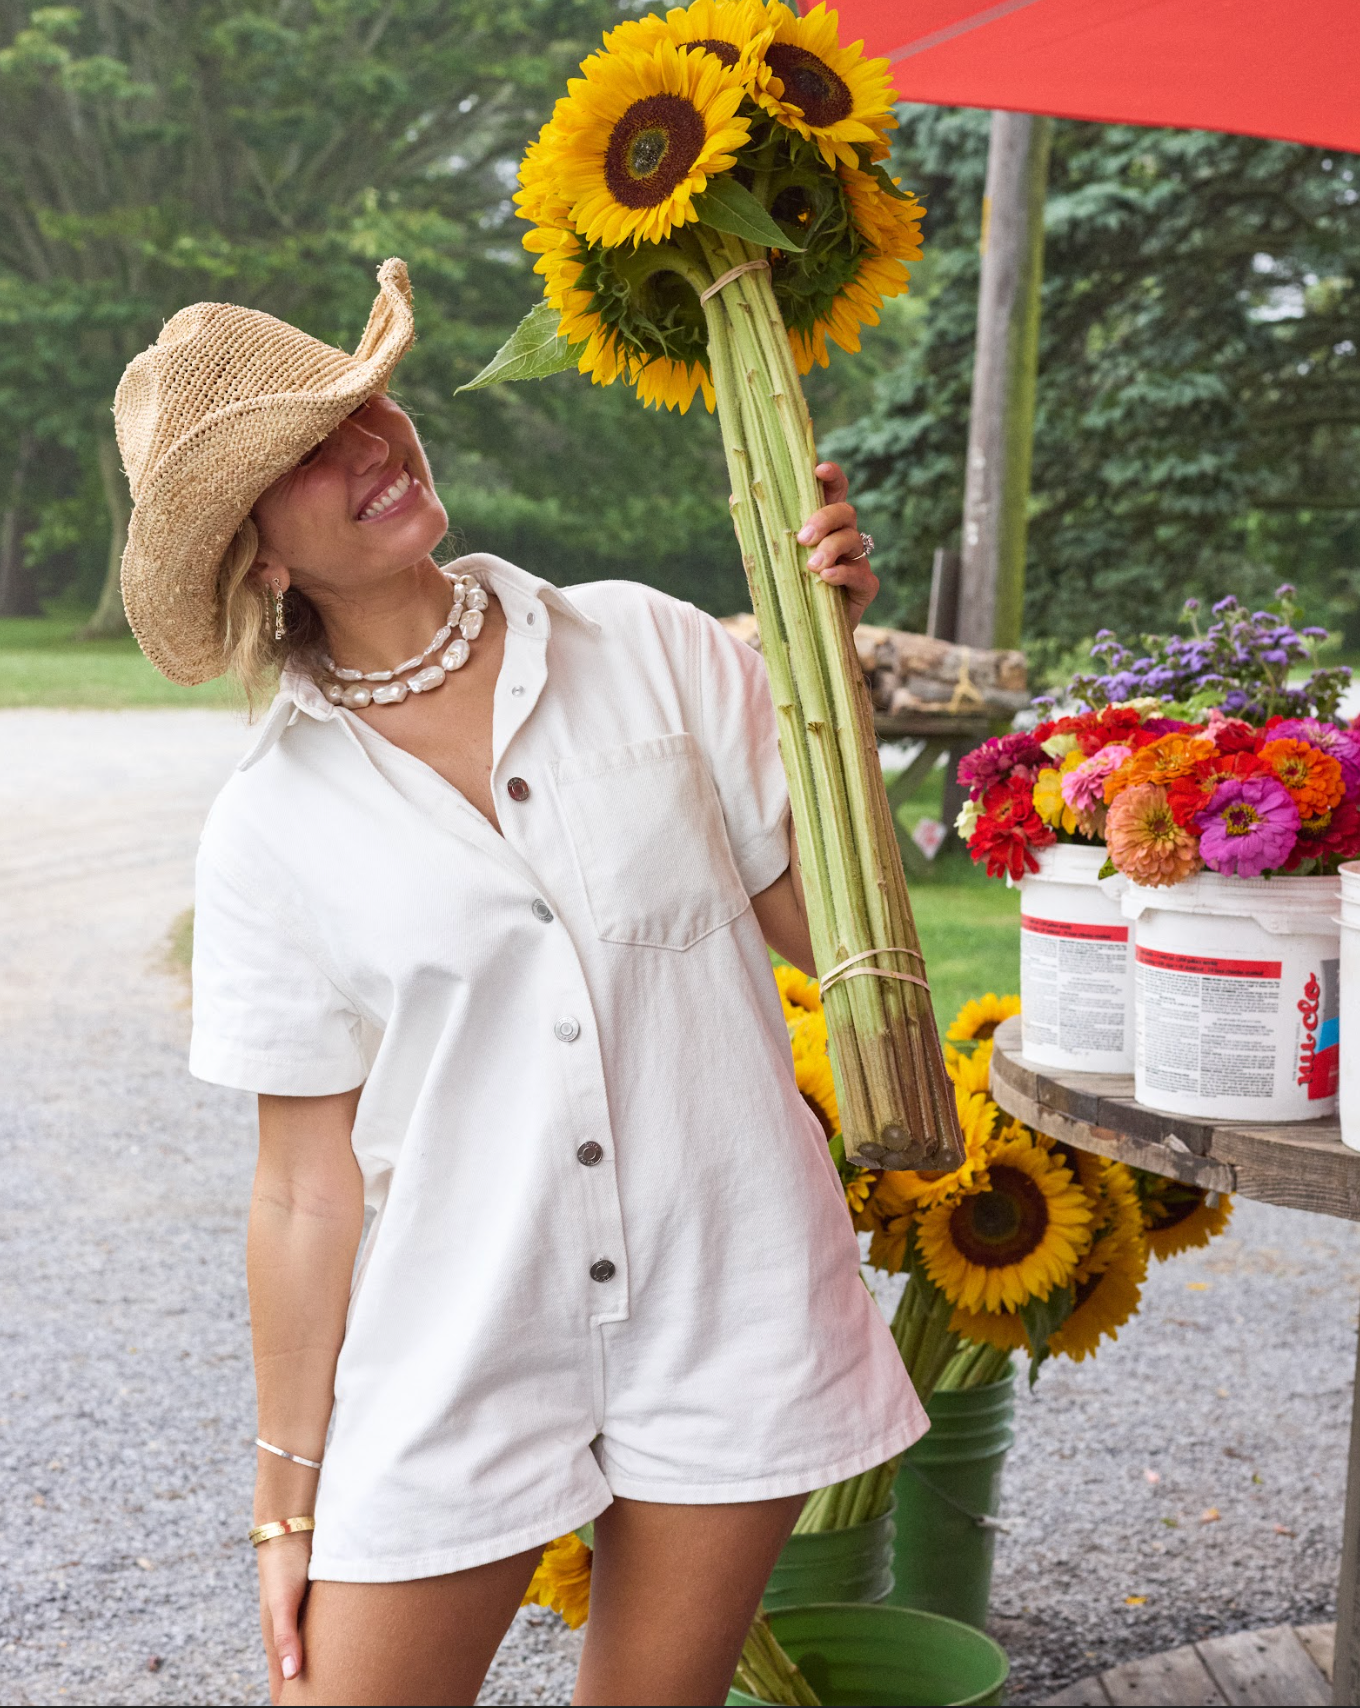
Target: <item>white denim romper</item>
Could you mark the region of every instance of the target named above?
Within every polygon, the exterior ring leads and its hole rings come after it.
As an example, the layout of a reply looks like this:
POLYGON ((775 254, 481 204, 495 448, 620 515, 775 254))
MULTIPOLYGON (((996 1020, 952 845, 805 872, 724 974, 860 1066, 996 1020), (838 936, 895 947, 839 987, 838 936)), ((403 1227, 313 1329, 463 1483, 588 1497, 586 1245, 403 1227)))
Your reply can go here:
POLYGON ((252 751, 216 800, 204 832, 198 866, 191 1071, 205 1080, 255 1092, 307 1096, 363 1087, 352 1137, 373 1217, 356 1271, 316 1512, 312 1577, 357 1582, 402 1581, 475 1566, 538 1545, 598 1515, 615 1495, 662 1502, 726 1504, 805 1492, 888 1460, 927 1427, 888 1330, 859 1276, 859 1252, 819 1124, 801 1098, 765 944, 749 899, 780 877, 789 862, 787 797, 763 663, 697 609, 636 584, 605 581, 562 592, 496 557, 461 559, 501 601, 509 627, 494 702, 492 785, 503 836, 438 774, 289 674, 252 751))

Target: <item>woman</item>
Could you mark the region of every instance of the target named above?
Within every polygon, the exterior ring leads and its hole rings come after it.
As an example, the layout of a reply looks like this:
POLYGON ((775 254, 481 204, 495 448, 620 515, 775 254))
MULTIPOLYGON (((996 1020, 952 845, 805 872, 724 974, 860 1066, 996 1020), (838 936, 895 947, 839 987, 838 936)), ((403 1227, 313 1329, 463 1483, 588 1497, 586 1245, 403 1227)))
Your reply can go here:
MULTIPOLYGON (((798 1096, 766 947, 813 967, 767 687, 760 659, 696 609, 624 581, 560 591, 491 556, 435 564, 447 525, 416 430, 385 389, 413 334, 405 266, 392 261, 354 358, 257 312, 204 303, 182 311, 127 371, 114 410, 136 504, 123 571, 127 611, 146 653, 173 680, 201 681, 229 669, 253 687, 276 661, 287 668, 256 745, 212 808, 198 871, 191 1069, 202 1078, 258 1093, 260 1145, 247 1252, 260 1424, 255 1510, 262 1618, 274 1699, 286 1703, 471 1703, 547 1541, 594 1519, 596 1559, 578 1702, 720 1703, 771 1567, 809 1490, 885 1461, 921 1433, 925 1420, 858 1272, 858 1253, 818 1124, 798 1096)), ((822 466, 832 497, 800 535, 858 616, 876 591, 838 469, 822 466)))

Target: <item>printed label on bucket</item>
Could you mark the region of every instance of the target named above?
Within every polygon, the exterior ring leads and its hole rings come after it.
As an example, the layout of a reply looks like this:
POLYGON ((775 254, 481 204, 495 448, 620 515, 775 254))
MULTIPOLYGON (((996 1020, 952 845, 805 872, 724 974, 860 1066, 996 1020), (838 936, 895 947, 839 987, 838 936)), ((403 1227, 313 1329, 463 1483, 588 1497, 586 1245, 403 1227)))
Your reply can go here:
POLYGON ((1035 1045, 1060 1049, 1076 1055, 1119 1054, 1126 1050, 1128 925, 1118 924, 1090 924, 1021 914, 1021 956, 1026 1048, 1035 1045))
POLYGON ((1142 1066, 1146 1086, 1151 1091, 1188 1093, 1197 1096, 1271 1099, 1275 1090, 1276 1020, 1280 1005, 1282 965, 1279 960, 1242 960, 1159 951, 1140 945, 1135 954, 1140 1011, 1144 1028, 1142 1066))
POLYGON ((1338 1089, 1340 1060, 1339 977, 1339 959, 1322 962, 1320 975, 1310 973, 1297 1006, 1303 1031, 1299 1055, 1297 1085, 1306 1086, 1309 1101, 1328 1099, 1336 1095, 1338 1089))

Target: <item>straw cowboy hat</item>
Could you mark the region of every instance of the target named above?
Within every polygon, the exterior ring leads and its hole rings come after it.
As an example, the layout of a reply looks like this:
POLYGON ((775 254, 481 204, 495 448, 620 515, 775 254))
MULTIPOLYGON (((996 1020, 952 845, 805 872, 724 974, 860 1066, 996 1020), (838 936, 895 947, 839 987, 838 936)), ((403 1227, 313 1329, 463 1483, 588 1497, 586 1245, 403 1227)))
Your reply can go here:
POLYGON ((410 283, 404 261, 389 258, 378 271, 379 294, 353 356, 264 313, 222 303, 200 302, 184 308, 166 323, 156 343, 129 363, 114 397, 115 428, 134 503, 121 569, 122 591, 129 622, 146 656, 170 681, 191 686, 220 676, 224 668, 216 579, 222 555, 261 494, 365 401, 381 391, 414 338, 410 283))

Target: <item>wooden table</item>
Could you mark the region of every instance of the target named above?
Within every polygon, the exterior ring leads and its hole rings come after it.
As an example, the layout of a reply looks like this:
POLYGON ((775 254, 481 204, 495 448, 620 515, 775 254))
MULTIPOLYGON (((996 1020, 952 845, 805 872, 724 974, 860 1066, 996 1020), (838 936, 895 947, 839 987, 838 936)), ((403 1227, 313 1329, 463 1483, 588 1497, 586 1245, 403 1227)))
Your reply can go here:
MULTIPOLYGON (((1018 1015, 997 1029, 991 1074, 992 1095, 1002 1109, 1036 1130, 1078 1147, 1220 1193, 1237 1193, 1269 1203, 1360 1221, 1360 1153, 1343 1146, 1336 1120, 1289 1124, 1216 1123, 1154 1112, 1134 1102, 1132 1075, 1097 1075, 1042 1068, 1023 1059, 1018 1015)), ((1337 1615, 1333 1702, 1349 1708, 1360 1706, 1360 1404, 1353 1404, 1337 1615)), ((1360 1401, 1360 1362, 1356 1363, 1356 1398, 1360 1401)))

